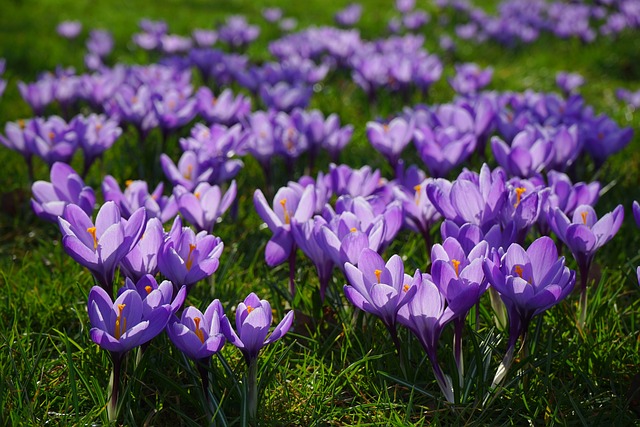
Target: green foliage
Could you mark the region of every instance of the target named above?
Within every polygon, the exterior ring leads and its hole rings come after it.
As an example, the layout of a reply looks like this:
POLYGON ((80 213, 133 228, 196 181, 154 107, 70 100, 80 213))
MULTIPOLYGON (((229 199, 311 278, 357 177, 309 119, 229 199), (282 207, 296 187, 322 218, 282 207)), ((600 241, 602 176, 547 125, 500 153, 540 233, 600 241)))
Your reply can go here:
MULTIPOLYGON (((631 425, 640 413, 640 351, 640 302, 634 269, 640 262, 638 232, 629 215, 617 237, 597 255, 589 295, 589 319, 583 335, 575 328, 577 295, 534 320, 530 330, 530 353, 515 362, 502 389, 488 389, 506 346, 506 335, 495 327, 487 296, 469 317, 464 344, 465 373, 463 386, 457 391, 461 404, 445 405, 421 346, 404 328, 398 332, 407 352, 406 376, 400 368, 394 348, 382 323, 348 305, 342 291, 344 279, 337 271, 324 304, 319 301, 317 277, 311 263, 298 257, 296 298, 287 295, 287 267, 268 268, 262 259, 268 235, 253 209, 252 194, 264 182, 258 164, 249 158, 238 178, 239 215, 236 223, 227 218, 214 229, 226 245, 214 282, 198 283, 187 302, 204 309, 212 298, 219 298, 231 319, 235 305, 252 291, 272 302, 278 321, 289 308, 296 312, 293 330, 281 341, 265 349, 260 358, 259 425, 267 425, 603 425, 631 425)), ((30 191, 26 167, 18 154, 2 149, 0 157, 0 363, 0 425, 71 425, 106 424, 107 388, 111 364, 108 355, 90 341, 86 305, 92 277, 63 252, 56 227, 37 220, 29 206, 30 191)), ((0 17, 0 45, 7 64, 8 89, 0 102, 2 123, 31 115, 18 93, 17 81, 33 81, 39 72, 54 70, 59 63, 82 70, 82 41, 66 41, 55 35, 55 26, 63 19, 80 19, 84 26, 83 37, 94 27, 113 30, 117 50, 111 57, 127 63, 148 62, 147 54, 132 49, 131 37, 140 18, 166 19, 172 32, 188 35, 193 28, 211 28, 230 14, 241 13, 262 27, 261 39, 247 52, 254 60, 267 60, 266 43, 281 33, 259 17, 264 1, 136 1, 5 0, 0 17)), ((590 45, 544 36, 533 44, 509 50, 492 43, 460 45, 454 54, 439 53, 445 62, 445 75, 424 100, 419 94, 411 95, 410 103, 434 103, 450 101, 453 93, 446 83, 455 63, 470 61, 495 68, 492 89, 552 91, 557 70, 579 71, 588 82, 581 92, 598 113, 609 114, 621 124, 639 129, 638 113, 622 107, 613 97, 616 87, 640 88, 640 66, 637 33, 625 33, 615 39, 601 39, 590 45)), ((218 425, 245 425, 242 406, 244 363, 238 351, 228 344, 209 368, 213 394, 209 408, 200 387, 197 369, 162 336, 152 342, 137 365, 135 352, 125 362, 120 421, 127 425, 204 425, 215 419, 218 425)), ((364 93, 344 75, 331 75, 314 98, 311 107, 340 115, 342 122, 355 124, 354 141, 341 160, 355 167, 369 164, 391 174, 381 157, 372 155, 364 134, 365 123, 377 116, 385 117, 399 111, 406 101, 389 95, 370 105, 364 93)), ((154 185, 162 180, 157 158, 161 135, 153 132, 142 148, 133 129, 127 129, 114 148, 91 170, 86 183, 98 189, 103 176, 110 173, 120 180, 141 177, 154 185)), ((613 184, 596 208, 602 214, 622 202, 629 214, 632 200, 639 199, 640 159, 637 136, 629 147, 608 161, 596 177, 589 163, 580 178, 613 184)), ((277 4, 299 21, 299 28, 332 23, 333 12, 349 2, 288 1, 277 4)), ((364 38, 382 36, 387 19, 393 14, 390 1, 368 0, 360 27, 364 38)), ((407 270, 425 266, 427 258, 420 237, 404 232, 386 253, 403 255, 407 270)), ((452 356, 451 331, 445 331, 438 354, 448 375, 457 378, 452 356)), ((425 31, 428 50, 437 52, 437 36, 446 30, 432 24, 425 31)), ((167 141, 167 152, 177 158, 179 137, 189 132, 187 127, 167 141)), ((48 179, 46 165, 35 163, 36 179, 48 179)), ((275 186, 287 183, 283 167, 275 169, 275 186)), ((327 170, 328 159, 320 156, 319 169, 327 170)))

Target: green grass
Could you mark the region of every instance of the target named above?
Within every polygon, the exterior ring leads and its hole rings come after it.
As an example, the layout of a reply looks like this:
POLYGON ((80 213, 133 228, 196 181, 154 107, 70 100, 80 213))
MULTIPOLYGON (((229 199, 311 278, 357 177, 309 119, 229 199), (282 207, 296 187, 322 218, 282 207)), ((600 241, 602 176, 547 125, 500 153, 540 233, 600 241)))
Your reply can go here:
MULTIPOLYGON (((420 344, 403 328, 399 332, 407 357, 407 375, 403 374, 387 331, 378 320, 347 305, 342 290, 344 278, 337 272, 323 305, 317 295, 318 281, 311 263, 299 255, 296 276, 299 291, 293 301, 287 294, 287 267, 269 269, 263 261, 265 243, 270 236, 253 209, 252 194, 264 184, 257 162, 248 159, 238 178, 239 216, 235 223, 227 218, 214 229, 226 244, 213 287, 205 282, 196 285, 187 302, 202 308, 218 297, 231 318, 236 304, 252 291, 272 302, 278 321, 289 308, 297 312, 293 329, 283 340, 265 349, 260 358, 261 395, 258 416, 260 425, 617 425, 635 424, 640 410, 640 301, 634 268, 640 263, 638 232, 630 213, 631 200, 640 199, 640 146, 637 136, 629 147, 609 160, 596 177, 604 184, 615 183, 596 206, 601 215, 622 202, 628 214, 620 233, 597 254, 589 294, 589 319, 584 335, 576 330, 577 294, 532 321, 530 329, 530 355, 516 360, 502 389, 492 393, 488 388, 506 349, 506 336, 495 327, 487 296, 482 301, 476 325, 474 312, 468 318, 464 345, 465 385, 459 405, 445 404, 420 344)), ((110 369, 109 356, 90 341, 86 302, 93 278, 62 251, 58 229, 37 219, 30 210, 27 168, 18 154, 0 149, 0 367, 0 425, 79 425, 108 423, 105 408, 110 369)), ((84 25, 83 36, 93 27, 113 29, 117 50, 111 57, 129 63, 146 60, 146 54, 130 49, 130 38, 140 17, 168 20, 170 31, 187 35, 193 27, 211 27, 231 13, 246 13, 250 22, 261 23, 264 34, 248 54, 259 61, 269 58, 264 47, 279 32, 264 25, 259 13, 265 2, 243 1, 126 1, 14 0, 3 3, 0 19, 0 56, 6 58, 9 87, 0 102, 1 122, 30 116, 30 110, 18 95, 16 81, 32 81, 37 74, 63 64, 82 69, 82 42, 68 42, 55 35, 55 26, 63 19, 80 19, 84 25)), ((635 111, 623 108, 613 97, 616 87, 640 88, 640 55, 636 33, 626 33, 615 39, 602 39, 590 45, 544 36, 534 44, 509 50, 494 44, 460 44, 455 54, 442 54, 446 73, 424 100, 416 93, 411 102, 445 103, 454 95, 446 82, 456 62, 472 61, 495 68, 491 89, 552 91, 557 70, 578 71, 589 81, 582 91, 588 105, 639 131, 640 119, 635 111)), ((134 353, 126 361, 120 422, 126 425, 205 425, 209 420, 195 367, 162 336, 152 342, 137 367, 134 353)), ((330 76, 311 107, 339 114, 342 122, 355 124, 354 138, 342 160, 353 166, 369 164, 391 174, 380 155, 372 155, 363 130, 367 120, 397 113, 405 102, 392 96, 382 97, 376 105, 368 105, 365 94, 341 75, 330 76)), ((221 411, 217 425, 243 425, 244 363, 239 352, 229 344, 212 363, 212 389, 221 411)), ((140 153, 134 132, 129 128, 105 158, 94 166, 86 181, 97 190, 104 174, 112 174, 120 181, 139 177, 134 158, 145 158, 143 168, 154 186, 162 177, 151 175, 159 134, 152 133, 148 147, 140 153)), ((297 17, 300 27, 332 23, 333 12, 349 2, 308 1, 279 3, 287 16, 297 17)), ((368 0, 360 27, 364 38, 382 36, 391 11, 390 1, 368 0)), ((424 266, 426 258, 420 237, 403 231, 385 254, 401 253, 408 271, 424 266)), ((446 373, 455 376, 450 329, 445 330, 438 353, 446 373)), ((425 31, 427 49, 437 52, 437 36, 443 29, 430 25, 425 31)), ((49 179, 45 164, 35 163, 36 179, 49 179)), ((287 177, 278 169, 275 185, 285 185, 287 177)), ((178 155, 177 136, 173 136, 169 152, 178 155)), ((327 170, 327 159, 322 157, 318 168, 327 170)), ((594 179, 588 165, 583 180, 594 179)))

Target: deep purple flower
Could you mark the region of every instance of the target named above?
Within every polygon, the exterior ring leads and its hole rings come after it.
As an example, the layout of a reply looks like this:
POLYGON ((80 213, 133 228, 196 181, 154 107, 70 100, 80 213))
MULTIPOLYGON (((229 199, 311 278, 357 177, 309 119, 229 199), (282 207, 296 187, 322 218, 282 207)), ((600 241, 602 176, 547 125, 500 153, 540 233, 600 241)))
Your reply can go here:
POLYGON ((225 338, 221 328, 225 315, 220 301, 216 298, 207 308, 204 313, 192 306, 188 307, 183 311, 180 319, 174 316, 172 316, 167 327, 167 334, 176 347, 192 359, 197 360, 207 359, 222 349, 225 342, 225 338))
POLYGON ((330 175, 333 193, 339 196, 347 194, 354 197, 359 196, 365 197, 370 195, 380 187, 381 173, 379 169, 373 170, 368 166, 364 166, 359 169, 353 169, 347 165, 340 165, 330 164, 330 175))
POLYGON ((242 95, 238 95, 234 98, 233 92, 229 89, 224 89, 216 98, 208 87, 200 87, 196 93, 197 111, 210 123, 219 123, 228 126, 238 123, 246 117, 251 111, 251 102, 249 98, 242 95))
POLYGON ((32 207, 37 216, 45 220, 57 223, 58 217, 62 215, 65 207, 69 204, 74 204, 79 206, 88 216, 92 214, 96 200, 94 190, 90 187, 85 185, 81 177, 74 171, 72 167, 64 163, 57 162, 52 165, 50 173, 51 182, 41 181, 36 181, 32 186, 33 197, 31 200, 32 207))
POLYGON ((217 269, 219 265, 219 258, 223 250, 224 245, 221 239, 205 232, 195 234, 191 228, 183 226, 179 215, 175 220, 171 230, 161 246, 158 258, 159 269, 177 288, 186 285, 188 290, 198 281, 212 275, 217 269))
POLYGON ((18 82, 18 88, 23 99, 32 109, 36 116, 43 116, 45 107, 53 101, 54 91, 54 79, 49 74, 43 78, 38 79, 36 82, 30 83, 18 82))
POLYGON ((636 201, 634 200, 632 204, 632 210, 633 216, 637 226, 640 227, 640 204, 636 201))
POLYGON ((597 166, 601 166, 609 156, 616 153, 624 148, 630 142, 633 137, 633 129, 630 127, 621 128, 610 118, 605 115, 601 115, 591 120, 584 121, 580 130, 580 134, 584 137, 584 147, 594 160, 597 166))
POLYGON ((25 128, 25 143, 30 151, 41 158, 50 165, 58 161, 66 163, 70 163, 72 157, 78 147, 78 136, 76 131, 73 126, 69 126, 63 119, 57 116, 51 116, 46 119, 38 117, 30 121, 27 128, 25 128))
POLYGON ((158 261, 158 254, 164 240, 164 230, 161 221, 157 218, 148 218, 144 232, 138 241, 132 248, 130 252, 124 257, 120 263, 120 268, 123 275, 128 278, 137 281, 146 275, 150 275, 154 276, 159 272, 158 261))
POLYGON ((199 183, 192 193, 180 186, 174 188, 174 192, 179 211, 198 231, 206 231, 211 234, 215 224, 231 205, 236 197, 236 183, 234 179, 223 197, 220 187, 206 183, 199 183))
POLYGON ((542 236, 534 241, 527 250, 515 243, 508 248, 501 260, 486 258, 483 264, 485 274, 490 283, 499 293, 508 310, 509 318, 509 339, 506 356, 494 380, 494 384, 500 384, 513 358, 513 353, 517 339, 521 335, 525 336, 530 322, 533 317, 547 310, 561 301, 570 294, 575 284, 575 272, 566 267, 564 257, 559 258, 555 244, 552 239, 546 236, 542 236))
POLYGON ((293 311, 289 311, 280 322, 273 331, 269 335, 269 331, 272 321, 272 312, 271 307, 268 301, 259 299, 255 293, 251 293, 246 297, 244 301, 239 303, 236 310, 236 330, 234 330, 228 320, 222 322, 221 328, 223 333, 229 342, 240 349, 249 367, 257 358, 259 351, 265 346, 276 341, 288 332, 292 324, 294 315, 293 311))
POLYGON ((535 128, 528 127, 516 135, 510 145, 495 135, 491 140, 491 146, 497 162, 501 166, 511 175, 525 178, 530 177, 534 174, 539 172, 552 160, 553 150, 552 142, 543 138, 539 138, 536 134, 535 128))
POLYGON ((80 21, 61 21, 56 28, 57 33, 61 36, 68 39, 73 39, 77 37, 80 33, 82 29, 82 25, 80 21))
POLYGON ((121 261, 131 250, 138 241, 143 233, 145 224, 145 210, 141 208, 134 212, 127 221, 121 218, 120 211, 114 202, 106 202, 100 209, 96 217, 95 225, 91 219, 79 206, 72 204, 67 205, 58 220, 62 236, 63 249, 78 263, 88 268, 94 276, 99 285, 103 287, 108 294, 112 292, 115 269, 121 261))
POLYGON ((196 113, 196 99, 190 96, 186 96, 181 92, 177 90, 167 90, 161 95, 153 95, 152 100, 153 110, 156 116, 159 126, 165 131, 171 131, 183 126, 193 119, 196 113))

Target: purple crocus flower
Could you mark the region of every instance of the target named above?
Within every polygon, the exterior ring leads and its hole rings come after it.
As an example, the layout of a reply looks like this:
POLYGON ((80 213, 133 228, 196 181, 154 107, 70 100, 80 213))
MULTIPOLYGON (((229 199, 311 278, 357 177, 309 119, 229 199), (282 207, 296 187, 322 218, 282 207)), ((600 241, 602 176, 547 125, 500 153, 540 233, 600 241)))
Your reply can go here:
POLYGON ((89 35, 89 38, 86 43, 87 48, 89 52, 94 54, 101 58, 104 58, 110 54, 113 49, 114 45, 114 41, 111 32, 104 30, 92 30, 89 35))
POLYGON ((385 157, 395 171, 403 150, 411 141, 413 137, 414 127, 413 119, 408 121, 401 117, 396 117, 386 124, 375 122, 368 122, 366 126, 366 134, 369 141, 373 147, 385 157))
POLYGON ((488 166, 484 163, 479 174, 468 171, 463 171, 453 183, 443 179, 438 179, 427 185, 427 195, 436 208, 444 217, 460 225, 468 222, 479 226, 485 231, 493 225, 498 222, 501 211, 508 198, 505 175, 503 169, 490 170, 488 166))
POLYGON ((367 197, 375 192, 381 186, 381 173, 379 169, 373 170, 368 166, 364 166, 359 169, 353 169, 347 165, 340 165, 330 164, 330 176, 333 193, 339 196, 347 194, 354 197, 359 196, 367 197))
POLYGON ((198 361, 209 358, 222 349, 225 342, 225 338, 221 328, 225 315, 220 301, 216 298, 207 308, 204 313, 192 306, 188 307, 183 311, 180 319, 174 316, 169 321, 167 328, 167 334, 176 347, 186 355, 192 359, 198 361))
POLYGON ((491 140, 491 145, 492 151, 499 165, 504 168, 506 172, 513 176, 527 178, 537 173, 541 172, 552 159, 553 153, 553 148, 552 141, 538 137, 536 130, 532 127, 527 127, 516 135, 510 145, 495 135, 491 140))
POLYGON ((602 165, 609 156, 616 153, 621 150, 630 142, 633 137, 633 129, 630 127, 621 128, 610 118, 605 115, 601 115, 593 119, 583 121, 580 134, 583 138, 584 149, 589 153, 598 167, 602 165))
POLYGON ((456 73, 455 77, 449 80, 451 86, 459 95, 475 95, 492 81, 493 70, 491 66, 484 69, 480 68, 477 64, 474 63, 456 64, 455 67, 456 73))
POLYGON ((570 294, 575 284, 575 272, 566 267, 564 257, 559 258, 555 244, 552 239, 545 235, 535 240, 526 250, 515 242, 508 248, 501 260, 486 258, 483 264, 483 268, 486 276, 491 285, 498 291, 507 308, 509 317, 509 338, 506 355, 494 379, 494 385, 499 384, 505 376, 513 358, 513 354, 517 338, 522 335, 524 343, 530 321, 534 317, 560 302, 570 294))
POLYGON ((633 216, 637 226, 640 227, 640 204, 636 201, 634 200, 632 204, 632 210, 633 216))
POLYGON ((397 255, 393 255, 386 264, 380 255, 371 249, 365 248, 360 254, 357 267, 347 261, 344 265, 344 270, 348 283, 344 288, 344 292, 351 303, 362 310, 375 315, 380 318, 390 334, 399 354, 401 350, 400 342, 398 338, 396 326, 398 311, 413 298, 417 290, 416 286, 411 286, 412 278, 404 273, 404 266, 401 258, 397 255))
POLYGON ((625 102, 628 106, 634 109, 640 108, 640 90, 635 91, 631 91, 623 88, 618 88, 615 93, 616 93, 616 98, 621 101, 625 102))
POLYGON ((69 20, 71 21, 64 21, 60 22, 56 28, 57 33, 62 37, 69 39, 73 39, 77 37, 80 33, 82 29, 82 25, 80 21, 75 21, 69 20))
POLYGON ((454 402, 453 386, 451 380, 442 370, 438 361, 437 352, 438 342, 444 327, 453 317, 453 313, 446 305, 446 301, 440 290, 433 282, 430 275, 422 273, 417 269, 409 286, 417 289, 412 300, 398 311, 398 321, 411 330, 423 347, 431 363, 435 377, 440 388, 448 402, 454 402))
POLYGON ((151 340, 164 330, 171 314, 171 305, 162 303, 162 298, 155 298, 155 294, 160 294, 159 290, 152 291, 154 296, 149 295, 144 301, 136 290, 129 289, 122 292, 114 302, 107 291, 98 286, 94 286, 89 293, 88 304, 88 314, 92 328, 90 332, 91 339, 102 348, 110 352, 113 364, 113 375, 110 390, 110 400, 107 406, 109 418, 112 422, 117 418, 118 396, 119 392, 121 363, 126 352, 151 340))
POLYGON ((158 261, 158 254, 164 240, 164 231, 162 222, 156 217, 148 219, 145 230, 138 242, 134 245, 129 253, 124 257, 120 263, 120 268, 123 275, 128 278, 137 281, 146 275, 155 275, 159 272, 158 261))
POLYGON ((74 127, 70 126, 61 118, 57 116, 51 116, 46 119, 38 117, 30 121, 28 126, 25 130, 25 143, 30 151, 41 158, 50 165, 58 161, 66 163, 70 163, 72 157, 78 147, 78 140, 77 133, 74 127))
POLYGON ((580 274, 581 296, 580 304, 581 310, 578 326, 583 329, 586 321, 587 299, 587 286, 589 271, 597 250, 610 240, 619 230, 624 218, 623 205, 618 205, 613 211, 606 214, 599 220, 592 206, 588 205, 580 205, 576 209, 571 220, 557 207, 552 212, 551 227, 560 240, 569 248, 577 262, 580 274))
POLYGON ((169 305, 172 313, 176 313, 182 306, 186 297, 186 287, 183 286, 176 294, 174 299, 174 292, 173 285, 170 281, 165 280, 159 284, 151 273, 142 276, 134 282, 130 278, 126 278, 124 286, 118 290, 118 296, 127 290, 134 290, 140 295, 143 305, 143 317, 149 317, 151 311, 160 305, 169 305))
POLYGON ((111 147, 122 133, 122 129, 118 125, 117 121, 109 119, 104 115, 92 114, 86 117, 81 115, 76 116, 70 124, 70 127, 74 127, 78 135, 79 144, 84 154, 84 175, 88 170, 95 160, 111 147))
POLYGON ((54 91, 54 80, 51 76, 47 76, 32 83, 25 83, 21 81, 18 82, 18 88, 23 99, 32 109, 36 116, 43 116, 45 107, 53 101, 54 91))
POLYGON ((212 275, 217 269, 219 265, 219 259, 224 247, 222 240, 203 231, 197 234, 189 227, 183 227, 179 216, 175 219, 171 230, 161 246, 158 256, 158 263, 160 271, 177 287, 186 285, 188 291, 198 281, 212 275))
POLYGON ((177 204, 173 195, 168 197, 162 195, 164 186, 164 183, 159 183, 151 194, 149 192, 147 182, 142 180, 127 180, 125 183, 126 187, 124 191, 121 191, 119 184, 112 176, 108 175, 104 178, 102 185, 102 191, 106 201, 114 201, 118 206, 123 217, 127 218, 136 210, 141 207, 145 207, 148 217, 155 217, 165 223, 177 215, 178 209, 177 204))
POLYGON ((21 119, 16 122, 7 122, 5 125, 5 135, 0 134, 0 143, 7 148, 17 152, 23 156, 29 167, 31 173, 31 164, 32 152, 24 139, 30 136, 25 135, 25 131, 31 120, 26 121, 21 119))
POLYGON ((322 228, 327 226, 327 222, 323 217, 316 215, 313 219, 300 223, 295 220, 291 222, 291 230, 295 243, 302 251, 314 264, 317 271, 320 284, 320 299, 324 301, 326 290, 331 279, 334 266, 334 262, 328 253, 324 250, 322 236, 322 228))
POLYGON ((258 37, 260 33, 259 27, 253 25, 249 25, 244 16, 238 15, 229 16, 224 24, 218 30, 218 35, 220 40, 228 44, 232 48, 244 48, 258 37))
POLYGON ((339 11, 334 15, 334 19, 336 23, 340 26, 345 27, 349 27, 353 26, 360 20, 362 13, 363 8, 361 4, 357 3, 351 3, 343 9, 339 11))
POLYGON ((180 212, 198 231, 205 231, 211 234, 215 224, 234 201, 237 193, 236 184, 234 179, 223 197, 220 187, 206 183, 199 183, 191 193, 184 188, 179 186, 174 189, 177 205, 180 212))
POLYGON ((223 321, 221 328, 223 333, 229 342, 240 349, 248 366, 254 363, 257 359, 259 351, 265 346, 276 341, 288 332, 292 324, 294 315, 293 311, 289 311, 280 322, 273 331, 269 335, 269 331, 272 321, 272 311, 269 302, 265 300, 260 300, 255 293, 251 293, 244 300, 238 304, 236 311, 236 330, 233 329, 229 321, 223 321))
POLYGON ((216 31, 207 29, 194 29, 192 32, 192 37, 195 43, 199 47, 209 47, 214 45, 218 39, 218 35, 216 31))
POLYGON ((128 221, 121 218, 120 211, 114 202, 106 202, 100 209, 96 217, 95 224, 83 209, 76 205, 72 204, 67 205, 58 220, 62 236, 62 244, 64 249, 75 261, 89 269, 98 283, 108 294, 112 293, 115 270, 120 262, 131 250, 140 238, 144 230, 146 214, 144 208, 140 208, 131 215, 128 221))
POLYGON ((561 89, 563 93, 567 96, 575 91, 580 87, 584 85, 585 81, 581 75, 577 73, 573 73, 565 72, 561 71, 556 74, 556 85, 561 89))
POLYGON ((283 187, 279 189, 274 198, 272 207, 270 207, 262 191, 257 189, 254 194, 254 205, 258 214, 267 225, 273 234, 265 249, 265 260, 270 267, 276 266, 288 259, 293 252, 294 242, 291 232, 291 221, 295 219, 299 224, 308 221, 314 213, 316 194, 312 185, 308 185, 301 194, 293 187, 283 187))
POLYGON ((170 157, 163 153, 160 157, 161 166, 165 174, 174 186, 180 185, 191 191, 195 188, 198 183, 208 181, 213 173, 212 169, 206 165, 201 164, 198 160, 197 154, 192 151, 185 151, 179 160, 177 167, 173 162, 170 157))
POLYGON ((251 112, 251 103, 250 99, 242 95, 238 95, 234 98, 233 92, 228 88, 223 90, 216 98, 208 87, 200 87, 196 93, 197 111, 210 123, 217 123, 229 126, 236 124, 245 118, 251 112))
POLYGON ((281 9, 277 7, 270 7, 262 9, 262 15, 265 20, 270 23, 274 23, 278 21, 282 18, 283 14, 282 9, 281 9))
POLYGON ((33 197, 31 200, 32 207, 37 216, 48 221, 57 223, 58 217, 62 215, 65 207, 69 204, 74 204, 79 206, 88 216, 92 214, 96 200, 94 190, 90 187, 85 185, 81 177, 74 171, 72 167, 64 163, 57 162, 51 167, 50 176, 51 182, 41 181, 36 181, 32 186, 33 197))

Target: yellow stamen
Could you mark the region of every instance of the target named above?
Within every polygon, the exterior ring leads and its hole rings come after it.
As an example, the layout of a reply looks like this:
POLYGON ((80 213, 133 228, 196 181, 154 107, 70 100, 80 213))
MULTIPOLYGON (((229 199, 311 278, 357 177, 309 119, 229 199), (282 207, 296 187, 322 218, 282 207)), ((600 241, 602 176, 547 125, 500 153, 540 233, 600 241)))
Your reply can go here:
POLYGON ((354 233, 358 230, 354 227, 350 229, 350 232, 354 233))
POLYGON ((126 187, 129 187, 133 182, 133 180, 129 179, 130 180, 126 180, 125 183, 126 187))
POLYGON ((587 217, 588 213, 585 211, 583 212, 581 212, 581 214, 582 220, 584 225, 586 225, 587 221, 587 217))
POLYGON ((145 285, 145 291, 148 293, 146 294, 150 294, 152 291, 153 290, 151 286, 147 285, 146 287, 145 285))
POLYGON ((194 192, 194 196, 199 200, 200 200, 200 192, 196 192, 195 194, 194 192))
POLYGON ((523 271, 522 266, 518 265, 517 264, 514 268, 515 273, 520 277, 523 278, 523 271))
POLYGON ((381 279, 380 279, 382 271, 377 269, 373 271, 375 272, 374 273, 377 279, 378 283, 381 283, 381 279))
POLYGON ((189 251, 188 256, 186 262, 186 266, 187 270, 190 270, 192 266, 193 262, 192 255, 193 251, 196 249, 196 245, 194 244, 189 244, 189 251))
POLYGON ((290 224, 290 216, 286 208, 286 198, 279 201, 283 209, 284 215, 285 224, 290 224))
POLYGON ((87 227, 87 232, 88 232, 92 235, 94 244, 94 250, 97 249, 97 245, 98 245, 97 241, 96 232, 96 227, 89 227, 88 229, 87 227))
POLYGON ((187 170, 183 176, 185 177, 183 178, 190 180, 193 172, 193 165, 188 165, 187 168, 187 170))
POLYGON ((416 185, 415 187, 414 185, 415 195, 415 204, 418 205, 419 205, 421 193, 421 185, 416 185))
POLYGON ((456 274, 456 276, 459 276, 459 267, 461 263, 461 262, 455 259, 452 259, 451 262, 455 270, 456 274))
POLYGON ((115 331, 114 331, 116 340, 117 339, 118 341, 122 335, 126 332, 126 318, 122 317, 122 313, 124 309, 126 306, 126 304, 118 304, 118 307, 119 313, 116 319, 115 324, 115 331))
POLYGON ((24 129, 26 125, 25 126, 25 121, 23 119, 19 119, 18 122, 18 126, 19 124, 20 129, 24 129))
POLYGON ((407 291, 411 288, 410 287, 408 284, 404 284, 403 289, 404 292, 409 292, 407 291))
POLYGON ((526 188, 522 187, 517 187, 516 189, 515 187, 516 197, 516 202, 514 205, 514 207, 516 207, 520 204, 522 195, 526 190, 526 188))
POLYGON ((194 331, 197 337, 200 339, 201 343, 204 343, 204 336, 203 332, 200 328, 200 326, 201 318, 197 317, 194 318, 195 326, 195 331, 194 331))
POLYGON ((247 313, 250 314, 254 309, 253 307, 249 306, 247 306, 247 313))

